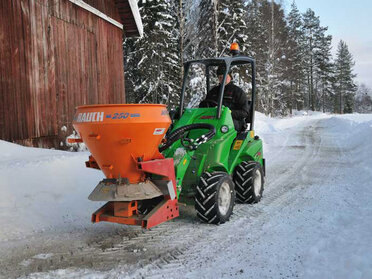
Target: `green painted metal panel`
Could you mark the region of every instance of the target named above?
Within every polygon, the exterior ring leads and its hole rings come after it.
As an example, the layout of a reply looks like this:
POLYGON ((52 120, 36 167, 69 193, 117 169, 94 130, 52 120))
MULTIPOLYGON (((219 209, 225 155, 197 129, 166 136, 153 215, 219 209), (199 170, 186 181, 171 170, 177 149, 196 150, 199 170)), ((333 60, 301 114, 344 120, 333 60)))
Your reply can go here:
MULTIPOLYGON (((185 151, 180 140, 176 141, 173 145, 162 153, 168 158, 175 158, 175 166, 177 185, 177 193, 179 196, 182 190, 182 195, 192 195, 194 188, 197 184, 202 173, 206 171, 224 171, 232 175, 236 166, 243 161, 256 161, 263 165, 263 159, 262 140, 254 138, 253 131, 248 131, 246 136, 241 139, 242 135, 237 135, 233 122, 230 109, 223 106, 220 119, 216 119, 216 108, 198 108, 186 109, 180 120, 175 121, 172 130, 188 125, 196 123, 205 123, 212 124, 216 129, 216 134, 211 140, 199 146, 196 150, 190 151, 185 151), (221 131, 221 126, 227 126, 228 130, 226 133, 221 131)), ((195 139, 204 134, 207 130, 191 130, 187 135, 188 138, 195 139)))

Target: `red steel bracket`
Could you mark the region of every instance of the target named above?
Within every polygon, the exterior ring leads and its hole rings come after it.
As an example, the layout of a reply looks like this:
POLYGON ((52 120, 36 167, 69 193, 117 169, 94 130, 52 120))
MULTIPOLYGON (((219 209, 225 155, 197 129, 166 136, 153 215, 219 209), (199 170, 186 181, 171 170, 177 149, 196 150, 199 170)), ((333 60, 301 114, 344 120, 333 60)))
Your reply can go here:
MULTIPOLYGON (((94 223, 102 221, 133 225, 138 225, 148 229, 159 224, 177 217, 179 216, 179 208, 177 199, 177 195, 172 201, 170 195, 166 195, 162 201, 145 216, 136 214, 137 208, 137 203, 132 205, 133 202, 114 202, 112 201, 107 203, 95 212, 92 216, 92 222, 94 223)), ((145 172, 159 175, 164 177, 164 180, 172 181, 174 189, 174 193, 177 193, 174 166, 172 157, 165 159, 157 159, 138 163, 141 170, 145 172)))
POLYGON ((139 162, 139 165, 142 170, 146 172, 163 176, 167 179, 165 180, 171 180, 173 184, 174 189, 174 193, 177 193, 175 174, 174 167, 173 158, 169 158, 165 159, 158 159, 149 161, 139 162))
POLYGON ((143 216, 143 215, 119 216, 115 215, 115 209, 120 202, 109 202, 92 214, 92 222, 95 223, 102 221, 111 222, 130 225, 139 225, 144 228, 148 229, 162 223, 175 218, 179 216, 179 209, 176 198, 173 200, 163 200, 153 209, 147 215, 143 216))
POLYGON ((148 214, 144 217, 142 226, 148 229, 159 224, 177 217, 179 216, 179 208, 177 203, 177 199, 173 199, 175 200, 164 200, 160 203, 148 214))

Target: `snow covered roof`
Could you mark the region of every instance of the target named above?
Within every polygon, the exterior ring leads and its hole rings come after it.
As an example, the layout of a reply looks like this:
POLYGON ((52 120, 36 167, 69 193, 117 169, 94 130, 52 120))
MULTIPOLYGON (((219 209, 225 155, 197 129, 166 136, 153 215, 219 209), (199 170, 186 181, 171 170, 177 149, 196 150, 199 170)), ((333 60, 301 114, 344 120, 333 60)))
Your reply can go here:
POLYGON ((136 0, 115 0, 115 3, 118 9, 123 25, 124 32, 127 37, 138 36, 142 36, 143 34, 143 27, 141 18, 136 0))

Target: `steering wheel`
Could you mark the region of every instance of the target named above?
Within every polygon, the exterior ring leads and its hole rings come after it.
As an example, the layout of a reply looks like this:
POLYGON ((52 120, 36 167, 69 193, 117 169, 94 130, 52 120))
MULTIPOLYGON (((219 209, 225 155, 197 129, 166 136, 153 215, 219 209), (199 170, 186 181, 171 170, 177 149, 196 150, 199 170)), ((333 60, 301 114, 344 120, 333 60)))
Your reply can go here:
POLYGON ((215 135, 216 131, 215 127, 213 125, 205 123, 196 123, 181 127, 175 130, 167 136, 165 144, 159 147, 160 153, 169 147, 175 142, 181 138, 181 143, 186 149, 191 150, 197 150, 198 146, 210 140, 215 135), (194 140, 186 137, 185 136, 188 132, 197 129, 206 129, 209 131, 198 138, 194 140))

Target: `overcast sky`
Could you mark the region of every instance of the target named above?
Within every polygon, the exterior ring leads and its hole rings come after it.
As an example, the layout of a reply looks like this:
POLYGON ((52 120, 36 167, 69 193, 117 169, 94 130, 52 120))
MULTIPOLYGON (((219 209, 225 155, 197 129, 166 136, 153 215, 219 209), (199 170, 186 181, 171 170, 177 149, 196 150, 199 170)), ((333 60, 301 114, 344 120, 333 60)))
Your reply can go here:
MULTIPOLYGON (((328 26, 328 34, 333 35, 333 48, 332 53, 336 53, 338 43, 342 39, 347 43, 356 63, 354 70, 357 75, 357 81, 364 83, 372 89, 372 0, 295 0, 297 6, 301 13, 305 12, 309 8, 314 9, 315 14, 320 17, 320 22, 322 26, 328 26)), ((285 0, 284 3, 288 14, 291 4, 294 0, 285 0)))

